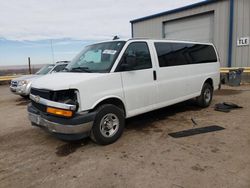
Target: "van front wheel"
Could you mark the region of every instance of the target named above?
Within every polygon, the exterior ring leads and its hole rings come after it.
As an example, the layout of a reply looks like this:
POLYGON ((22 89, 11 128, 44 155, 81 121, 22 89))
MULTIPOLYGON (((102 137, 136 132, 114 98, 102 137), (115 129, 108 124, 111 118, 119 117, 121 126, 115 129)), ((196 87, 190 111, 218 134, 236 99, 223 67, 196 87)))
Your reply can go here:
POLYGON ((119 108, 114 105, 110 104, 106 104, 101 106, 97 109, 97 112, 93 125, 90 136, 93 141, 99 144, 104 145, 110 144, 114 142, 122 135, 124 128, 125 121, 124 112, 119 108))
POLYGON ((197 102, 199 106, 204 108, 209 106, 212 100, 213 94, 213 90, 212 86, 208 83, 205 83, 203 86, 201 93, 202 94, 198 97, 197 98, 197 102))

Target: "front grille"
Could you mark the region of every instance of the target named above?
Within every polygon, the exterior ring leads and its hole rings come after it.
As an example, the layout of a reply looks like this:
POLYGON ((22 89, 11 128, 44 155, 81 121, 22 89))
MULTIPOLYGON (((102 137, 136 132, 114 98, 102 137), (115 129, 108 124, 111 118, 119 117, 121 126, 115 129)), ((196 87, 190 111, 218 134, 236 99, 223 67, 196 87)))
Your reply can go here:
MULTIPOLYGON (((63 90, 55 91, 47 90, 43 89, 31 88, 31 92, 30 93, 35 96, 39 96, 41 98, 61 103, 76 105, 78 108, 77 98, 77 94, 76 96, 75 90, 70 89, 68 90, 63 90)), ((43 112, 46 112, 47 106, 36 102, 32 100, 32 105, 39 110, 43 112)))
MULTIPOLYGON (((38 96, 42 98, 50 100, 51 96, 51 91, 42 89, 31 88, 31 92, 29 92, 33 95, 38 96)), ((37 109, 43 112, 46 112, 46 108, 48 108, 44 105, 39 103, 34 102, 36 101, 30 100, 32 101, 32 105, 37 109)))
POLYGON ((51 98, 51 96, 52 92, 48 90, 41 89, 31 88, 31 94, 35 95, 36 97, 37 95, 40 96, 42 98, 50 100, 51 98))
POLYGON ((17 81, 11 81, 11 86, 16 87, 17 87, 18 83, 17 81))
POLYGON ((32 106, 33 106, 37 109, 43 112, 46 112, 46 108, 47 108, 45 105, 37 103, 31 100, 32 106))

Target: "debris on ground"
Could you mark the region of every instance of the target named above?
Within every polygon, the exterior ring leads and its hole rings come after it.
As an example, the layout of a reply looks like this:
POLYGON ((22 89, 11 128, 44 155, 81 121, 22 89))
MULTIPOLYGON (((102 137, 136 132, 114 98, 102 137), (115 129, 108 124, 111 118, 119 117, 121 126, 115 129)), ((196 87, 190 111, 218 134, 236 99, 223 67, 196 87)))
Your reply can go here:
POLYGON ((224 103, 219 103, 215 104, 214 109, 214 110, 223 112, 227 112, 226 113, 231 111, 233 109, 243 108, 243 107, 238 105, 234 103, 228 102, 222 102, 224 103))
POLYGON ((179 138, 191 136, 199 134, 203 134, 205 133, 217 131, 223 130, 226 129, 220 126, 215 125, 211 125, 211 126, 202 127, 198 128, 194 128, 190 129, 177 132, 167 134, 174 138, 179 138))
POLYGON ((197 126, 198 125, 194 119, 195 118, 191 118, 192 124, 193 122, 193 127, 197 126))

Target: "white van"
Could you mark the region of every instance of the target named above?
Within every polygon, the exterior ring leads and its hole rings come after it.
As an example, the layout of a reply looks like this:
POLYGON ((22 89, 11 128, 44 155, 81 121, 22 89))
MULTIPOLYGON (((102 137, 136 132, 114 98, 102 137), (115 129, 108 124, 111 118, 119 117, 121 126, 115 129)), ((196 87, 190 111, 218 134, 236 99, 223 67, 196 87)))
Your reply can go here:
POLYGON ((213 44, 178 41, 142 39, 131 39, 127 40, 116 40, 98 43, 86 46, 80 54, 76 56, 66 68, 67 72, 47 75, 38 79, 33 82, 30 97, 32 102, 28 107, 29 118, 32 124, 43 128, 63 139, 69 139, 74 140, 89 136, 96 142, 100 144, 110 144, 117 140, 122 134, 124 127, 125 119, 133 116, 181 102, 192 98, 196 98, 198 103, 201 107, 207 107, 211 102, 213 95, 213 91, 218 88, 219 82, 219 68, 220 66, 217 53, 213 44))

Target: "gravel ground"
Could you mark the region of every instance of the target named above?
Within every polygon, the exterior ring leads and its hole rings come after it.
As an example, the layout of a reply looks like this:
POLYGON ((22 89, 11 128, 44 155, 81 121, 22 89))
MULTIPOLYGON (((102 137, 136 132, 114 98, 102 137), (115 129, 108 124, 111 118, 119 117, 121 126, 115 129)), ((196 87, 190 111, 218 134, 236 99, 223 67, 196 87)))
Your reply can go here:
POLYGON ((250 86, 245 85, 233 88, 224 86, 222 90, 216 92, 212 105, 205 109, 198 108, 191 102, 187 102, 176 105, 141 115, 126 121, 126 128, 124 134, 116 143, 106 146, 100 146, 95 144, 88 139, 73 143, 64 142, 53 137, 39 128, 32 127, 27 119, 26 106, 29 101, 14 95, 9 91, 7 86, 0 86, 0 187, 130 187, 159 187, 182 188, 219 187, 250 188, 250 86), (194 125, 191 118, 195 120, 199 127, 214 125, 223 126, 225 130, 181 138, 172 138, 167 134, 174 132, 192 128, 194 125), (223 101, 233 102, 245 107, 228 113, 218 112, 213 109, 214 104, 223 101))

